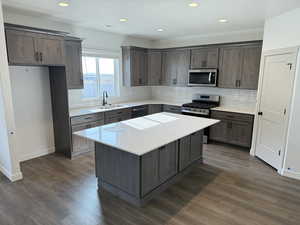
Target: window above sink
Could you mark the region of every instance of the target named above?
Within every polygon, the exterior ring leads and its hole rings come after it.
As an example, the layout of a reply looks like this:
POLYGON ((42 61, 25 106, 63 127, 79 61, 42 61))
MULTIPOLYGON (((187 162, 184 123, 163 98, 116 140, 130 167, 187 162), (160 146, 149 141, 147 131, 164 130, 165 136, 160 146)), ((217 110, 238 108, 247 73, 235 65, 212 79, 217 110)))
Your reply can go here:
POLYGON ((103 91, 107 91, 110 98, 111 97, 116 96, 118 92, 118 88, 119 66, 119 59, 117 58, 106 57, 94 55, 86 55, 82 57, 83 69, 84 88, 82 91, 82 99, 87 100, 96 100, 101 99, 103 91))

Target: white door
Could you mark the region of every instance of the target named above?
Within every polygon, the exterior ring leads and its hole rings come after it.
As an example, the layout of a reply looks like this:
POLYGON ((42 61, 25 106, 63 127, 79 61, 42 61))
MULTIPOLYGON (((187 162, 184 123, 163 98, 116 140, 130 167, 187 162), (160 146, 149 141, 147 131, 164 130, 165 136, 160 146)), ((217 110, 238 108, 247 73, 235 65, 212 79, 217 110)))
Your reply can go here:
POLYGON ((290 52, 285 54, 269 55, 264 56, 262 83, 260 87, 260 99, 258 121, 258 131, 256 145, 256 155, 261 159, 276 169, 280 169, 281 167, 284 151, 288 118, 288 114, 293 87, 295 69, 293 69, 296 57, 295 53, 290 52))

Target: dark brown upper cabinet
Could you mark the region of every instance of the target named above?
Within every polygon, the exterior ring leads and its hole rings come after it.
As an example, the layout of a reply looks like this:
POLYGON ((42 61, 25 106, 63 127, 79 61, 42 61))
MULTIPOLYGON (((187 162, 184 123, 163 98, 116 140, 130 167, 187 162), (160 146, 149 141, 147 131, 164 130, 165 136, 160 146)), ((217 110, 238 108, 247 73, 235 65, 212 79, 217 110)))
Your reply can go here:
POLYGON ((37 59, 37 55, 35 49, 35 41, 34 37, 31 32, 29 34, 25 32, 18 31, 6 29, 6 42, 7 46, 8 58, 10 64, 26 64, 35 65, 40 63, 37 59))
POLYGON ((173 86, 186 86, 187 84, 188 73, 190 60, 190 51, 186 49, 173 49, 171 50, 167 50, 163 52, 163 80, 162 84, 164 85, 173 86))
POLYGON ((219 70, 219 78, 218 87, 227 88, 250 89, 257 89, 258 83, 260 63, 262 46, 261 42, 257 43, 246 45, 229 46, 221 47, 220 51, 219 70))
POLYGON ((196 49, 192 49, 191 52, 191 66, 190 64, 191 69, 208 68, 218 68, 219 53, 219 49, 217 48, 198 48, 196 49))
POLYGON ((6 40, 8 52, 8 59, 10 64, 17 65, 46 65, 50 66, 55 65, 65 65, 64 48, 63 44, 65 39, 62 36, 48 35, 31 32, 15 30, 11 29, 6 29, 6 40))
POLYGON ((123 70, 123 82, 124 86, 144 86, 148 84, 148 77, 147 73, 148 71, 147 66, 148 62, 147 57, 148 57, 147 53, 147 49, 135 47, 127 46, 126 47, 122 47, 122 58, 123 64, 122 62, 123 70))
POLYGON ((73 38, 71 39, 66 39, 65 42, 66 61, 66 65, 67 83, 68 89, 83 89, 84 85, 83 82, 82 61, 82 41, 79 39, 73 38))
POLYGON ((148 53, 148 85, 156 86, 162 84, 162 53, 161 51, 149 50, 148 53))

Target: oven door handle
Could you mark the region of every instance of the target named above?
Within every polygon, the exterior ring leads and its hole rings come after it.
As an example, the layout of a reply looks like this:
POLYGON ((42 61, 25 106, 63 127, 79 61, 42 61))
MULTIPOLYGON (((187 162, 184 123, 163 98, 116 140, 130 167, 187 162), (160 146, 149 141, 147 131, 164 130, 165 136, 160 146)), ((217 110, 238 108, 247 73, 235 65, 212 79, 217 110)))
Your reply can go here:
POLYGON ((211 73, 210 71, 208 80, 211 85, 211 83, 212 71, 211 73))

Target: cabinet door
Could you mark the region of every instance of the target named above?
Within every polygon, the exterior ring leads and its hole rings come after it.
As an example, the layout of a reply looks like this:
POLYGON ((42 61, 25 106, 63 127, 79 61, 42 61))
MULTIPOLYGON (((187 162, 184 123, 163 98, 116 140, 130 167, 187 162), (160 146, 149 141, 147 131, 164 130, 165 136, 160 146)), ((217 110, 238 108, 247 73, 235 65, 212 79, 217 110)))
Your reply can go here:
POLYGON ((105 120, 105 124, 109 124, 118 122, 122 121, 122 119, 121 114, 120 116, 106 117, 105 120))
POLYGON ((177 84, 177 67, 176 62, 177 64, 177 59, 176 52, 174 51, 168 51, 163 53, 163 84, 165 85, 172 86, 177 84))
POLYGON ((146 154, 142 156, 141 161, 141 180, 142 196, 144 196, 155 188, 159 185, 159 150, 157 150, 146 154))
POLYGON ((159 171, 160 183, 162 183, 164 182, 173 176, 177 173, 178 163, 178 141, 171 143, 159 149, 159 171))
POLYGON ((181 107, 179 106, 165 105, 163 105, 163 112, 167 112, 172 113, 181 114, 181 107))
POLYGON ((191 159, 191 136, 188 136, 181 139, 180 138, 179 151, 179 170, 181 171, 183 170, 190 165, 191 159))
POLYGON ((8 56, 8 60, 10 64, 26 64, 35 65, 39 64, 37 56, 35 49, 35 44, 34 37, 35 36, 26 34, 25 32, 17 31, 6 29, 6 39, 8 56))
MULTIPOLYGON (((94 142, 85 138, 80 137, 76 135, 72 135, 73 153, 74 154, 85 153, 83 152, 93 151, 95 147, 95 146, 94 142)), ((72 126, 72 132, 74 132, 99 126, 104 125, 104 121, 102 120, 94 122, 85 124, 84 124, 72 126)))
POLYGON ((260 65, 262 46, 260 45, 255 45, 253 46, 244 47, 243 50, 243 61, 242 74, 239 85, 239 88, 246 89, 254 89, 254 90, 258 88, 258 84, 260 65))
POLYGON ((177 73, 176 71, 177 76, 176 85, 179 86, 186 86, 187 84, 189 67, 190 57, 190 51, 188 50, 178 50, 176 56, 177 57, 176 61, 177 73))
POLYGON ((221 120, 220 122, 214 125, 209 128, 209 139, 211 140, 223 142, 227 142, 228 140, 228 122, 225 120, 221 120))
POLYGON ((63 40, 59 39, 48 39, 47 37, 41 38, 36 38, 36 48, 39 54, 39 59, 41 64, 44 65, 65 65, 64 54, 63 40))
POLYGON ((234 121, 233 122, 229 122, 231 123, 230 128, 231 128, 229 133, 231 134, 230 137, 229 142, 232 144, 250 148, 251 147, 252 135, 252 131, 253 127, 251 123, 234 121))
POLYGON ((81 41, 65 41, 66 68, 67 78, 68 89, 83 89, 83 82, 82 61, 82 54, 81 41))
POLYGON ((224 88, 238 88, 239 84, 238 82, 240 79, 242 71, 242 61, 243 51, 241 47, 240 46, 237 46, 233 47, 227 47, 221 48, 220 53, 219 77, 219 79, 218 86, 224 88))
POLYGON ((132 79, 132 86, 142 86, 147 84, 147 79, 148 81, 147 74, 147 56, 145 51, 141 50, 132 50, 132 60, 131 64, 132 68, 132 75, 131 73, 132 79))
POLYGON ((219 49, 217 48, 201 48, 199 49, 192 49, 191 52, 191 67, 192 69, 205 68, 218 68, 219 49))
POLYGON ((161 85, 162 81, 162 54, 161 52, 151 51, 152 52, 148 52, 148 84, 151 85, 161 85))
POLYGON ((203 131, 199 131, 191 135, 191 160, 192 162, 201 158, 202 154, 203 142, 203 131))
POLYGON ((149 105, 149 114, 153 114, 162 112, 162 105, 149 105))

